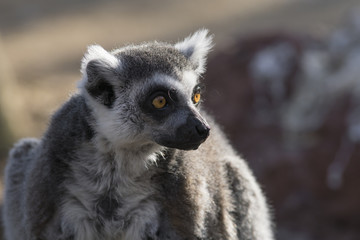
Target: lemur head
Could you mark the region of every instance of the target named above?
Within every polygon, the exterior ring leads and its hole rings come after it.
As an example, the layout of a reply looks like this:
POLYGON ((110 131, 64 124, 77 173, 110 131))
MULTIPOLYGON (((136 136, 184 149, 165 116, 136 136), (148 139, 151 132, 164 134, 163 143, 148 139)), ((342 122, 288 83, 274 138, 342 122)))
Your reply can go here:
POLYGON ((154 144, 172 148, 187 150, 195 149, 208 138, 210 128, 205 119, 200 115, 199 110, 202 89, 199 83, 199 76, 204 72, 206 56, 211 48, 212 40, 207 30, 201 30, 182 41, 173 45, 165 43, 155 42, 128 46, 108 52, 98 45, 90 46, 82 61, 82 69, 83 77, 79 86, 94 114, 96 124, 94 129, 116 147, 124 147, 154 144))

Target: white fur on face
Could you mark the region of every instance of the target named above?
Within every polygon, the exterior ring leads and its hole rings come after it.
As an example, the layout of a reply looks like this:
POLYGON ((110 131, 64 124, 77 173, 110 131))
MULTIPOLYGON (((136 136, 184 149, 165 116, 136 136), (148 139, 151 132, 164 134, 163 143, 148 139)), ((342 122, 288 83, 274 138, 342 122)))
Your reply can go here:
POLYGON ((183 86, 186 87, 186 91, 191 94, 193 93, 193 90, 195 86, 198 82, 198 77, 194 71, 184 71, 182 81, 183 86))
POLYGON ((133 103, 127 103, 117 104, 113 109, 109 109, 94 100, 90 99, 91 103, 93 106, 93 112, 95 116, 96 120, 96 125, 95 127, 98 133, 106 139, 111 145, 114 149, 123 148, 130 148, 132 144, 137 144, 138 149, 143 144, 149 143, 149 139, 144 138, 141 131, 141 126, 131 121, 130 118, 135 118, 138 116, 131 116, 136 113, 132 113, 131 106, 128 105, 133 103))

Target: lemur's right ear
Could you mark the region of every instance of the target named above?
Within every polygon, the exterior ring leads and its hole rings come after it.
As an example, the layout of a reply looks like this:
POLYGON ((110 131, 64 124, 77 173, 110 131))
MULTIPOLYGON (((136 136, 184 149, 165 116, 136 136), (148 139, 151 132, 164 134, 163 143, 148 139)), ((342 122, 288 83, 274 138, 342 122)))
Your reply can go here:
POLYGON ((205 70, 206 58, 213 45, 212 41, 213 37, 208 35, 209 31, 206 29, 199 30, 182 41, 175 44, 175 48, 184 54, 186 58, 190 60, 194 67, 195 73, 202 74, 205 70))
POLYGON ((115 100, 114 83, 115 78, 116 80, 116 72, 118 72, 120 68, 120 60, 104 49, 98 45, 89 46, 87 52, 82 60, 81 71, 83 75, 82 79, 79 85, 79 89, 87 91, 89 95, 102 104, 110 108, 113 104, 115 100))

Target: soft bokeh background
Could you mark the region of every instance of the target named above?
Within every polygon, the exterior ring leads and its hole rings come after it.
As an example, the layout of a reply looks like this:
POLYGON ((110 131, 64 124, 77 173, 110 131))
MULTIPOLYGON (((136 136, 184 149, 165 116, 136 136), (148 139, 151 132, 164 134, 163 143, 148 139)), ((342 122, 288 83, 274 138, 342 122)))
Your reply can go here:
POLYGON ((262 185, 272 207, 277 231, 277 240, 351 240, 360 239, 360 173, 359 148, 360 132, 360 11, 355 10, 360 1, 354 0, 184 0, 180 1, 152 0, 121 0, 117 1, 71 0, 56 1, 34 0, 0 0, 0 160, 3 168, 8 150, 17 139, 27 136, 40 137, 46 128, 49 117, 70 95, 76 92, 76 81, 80 79, 80 61, 87 45, 97 43, 109 50, 129 43, 156 40, 175 42, 200 28, 208 28, 215 36, 215 47, 209 57, 208 71, 205 77, 207 84, 206 107, 217 118, 240 153, 246 158, 262 185))

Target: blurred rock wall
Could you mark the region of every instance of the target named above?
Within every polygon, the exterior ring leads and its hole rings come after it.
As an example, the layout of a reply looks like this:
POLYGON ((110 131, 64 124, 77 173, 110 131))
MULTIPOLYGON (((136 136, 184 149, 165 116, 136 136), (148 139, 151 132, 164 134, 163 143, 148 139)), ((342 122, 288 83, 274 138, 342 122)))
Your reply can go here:
POLYGON ((338 29, 324 39, 317 39, 308 36, 277 32, 240 38, 232 45, 210 59, 206 76, 207 88, 205 103, 208 109, 216 114, 218 121, 223 124, 228 135, 239 151, 249 162, 264 187, 274 211, 277 227, 278 239, 335 240, 353 240, 360 239, 360 191, 358 187, 360 180, 360 149, 359 145, 360 133, 360 12, 354 14, 338 29))
POLYGON ((0 39, 0 160, 5 158, 13 140, 13 136, 11 131, 9 128, 9 123, 10 119, 7 117, 6 110, 6 102, 5 100, 8 83, 14 80, 12 76, 11 71, 9 68, 9 64, 6 59, 5 53, 4 53, 2 48, 1 37, 0 39))

